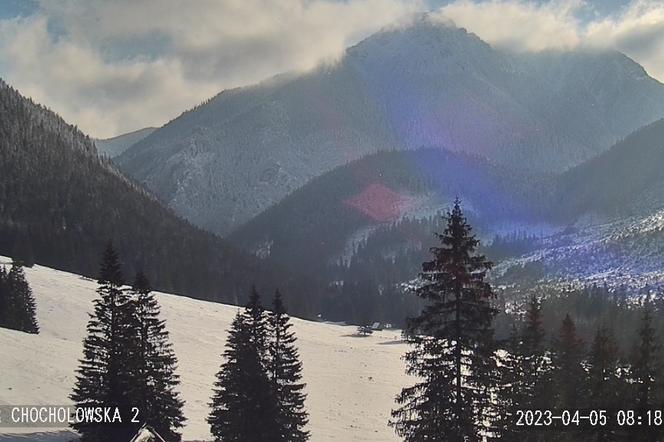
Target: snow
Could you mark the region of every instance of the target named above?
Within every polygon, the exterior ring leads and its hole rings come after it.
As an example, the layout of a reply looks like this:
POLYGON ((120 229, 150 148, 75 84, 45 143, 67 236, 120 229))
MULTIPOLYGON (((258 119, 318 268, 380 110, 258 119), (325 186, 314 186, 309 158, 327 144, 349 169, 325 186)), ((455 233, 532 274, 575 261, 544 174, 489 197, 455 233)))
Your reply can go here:
POLYGON ((149 428, 144 425, 134 437, 130 442, 155 442, 159 440, 163 442, 162 438, 155 435, 149 428))
POLYGON ((149 431, 145 429, 141 431, 139 435, 136 436, 138 437, 131 442, 149 442, 151 441, 153 436, 151 435, 149 431))
POLYGON ((542 282, 562 287, 569 286, 583 286, 594 283, 611 287, 625 286, 636 290, 646 286, 655 287, 664 287, 664 272, 661 267, 664 257, 664 208, 645 215, 640 215, 614 220, 584 220, 569 231, 563 231, 538 239, 540 248, 519 257, 506 260, 498 264, 492 271, 493 277, 499 277, 512 267, 537 262, 544 264, 546 275, 542 282))
POLYGON ((70 430, 65 430, 61 431, 53 431, 23 434, 16 434, 6 435, 0 434, 0 442, 69 442, 76 439, 74 439, 77 434, 70 430))
MULTIPOLYGON (((366 337, 356 337, 356 327, 293 319, 303 364, 308 396, 307 405, 310 415, 311 441, 341 440, 346 441, 388 441, 397 439, 387 422, 397 394, 402 387, 413 383, 405 373, 401 357, 406 350, 398 330, 377 331, 366 337)), ((86 323, 95 298, 96 283, 84 277, 35 265, 25 272, 36 298, 40 335, 32 335, 0 328, 0 346, 2 353, 0 360, 0 404, 63 405, 72 404, 68 398, 75 380, 74 375, 81 355, 86 323)), ((158 297, 179 362, 178 372, 181 377, 180 391, 186 403, 184 411, 187 421, 183 433, 183 440, 212 440, 206 420, 214 376, 219 368, 227 330, 238 307, 158 293, 158 297)), ((35 429, 0 429, 0 433, 34 433, 35 429)), ((0 263, 9 263, 9 259, 0 257, 0 263)), ((49 427, 48 431, 63 431, 49 427)))

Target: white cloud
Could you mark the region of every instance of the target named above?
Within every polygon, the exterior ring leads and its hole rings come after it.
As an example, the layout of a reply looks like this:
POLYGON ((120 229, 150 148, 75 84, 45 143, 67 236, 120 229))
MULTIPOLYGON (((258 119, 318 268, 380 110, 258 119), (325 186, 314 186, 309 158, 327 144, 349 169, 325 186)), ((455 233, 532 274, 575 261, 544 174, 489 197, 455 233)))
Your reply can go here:
POLYGON ((650 74, 664 83, 664 4, 660 1, 637 1, 619 15, 615 17, 611 17, 591 23, 585 30, 585 38, 589 45, 603 47, 611 47, 625 53, 643 65, 650 74))
POLYGON ((552 48, 559 49, 570 49, 580 44, 580 37, 578 31, 578 25, 574 13, 579 6, 578 2, 554 2, 537 5, 520 1, 501 1, 477 2, 469 0, 460 0, 441 8, 434 16, 443 19, 451 19, 457 26, 464 27, 473 32, 489 43, 519 51, 535 51, 552 48))
MULTIPOLYGON (((41 0, 39 10, 31 16, 0 21, 0 75, 23 93, 48 106, 93 136, 107 137, 150 125, 160 125, 223 89, 250 84, 284 71, 307 70, 324 61, 337 59, 346 47, 380 28, 424 9, 425 0, 200 0, 185 3, 179 0, 41 0)), ((432 14, 442 19, 450 19, 494 45, 520 51, 536 51, 546 49, 567 49, 583 46, 614 48, 624 52, 643 65, 651 75, 664 82, 664 4, 657 0, 636 0, 612 16, 583 21, 577 19, 580 11, 591 7, 582 0, 555 0, 535 3, 522 0, 456 0, 432 14)))
POLYGON ((452 20, 458 25, 466 28, 491 44, 517 51, 538 51, 548 49, 571 49, 581 46, 617 49, 631 57, 644 66, 650 75, 664 82, 664 3, 657 0, 636 0, 611 16, 582 21, 577 18, 579 11, 592 7, 582 0, 566 0, 546 2, 536 4, 518 0, 494 0, 486 1, 458 0, 438 10, 435 16, 441 19, 452 20))
POLYGON ((105 137, 150 125, 159 125, 225 88, 251 84, 283 71, 308 70, 323 61, 337 59, 346 47, 361 38, 422 8, 422 3, 405 0, 351 0, 342 2, 330 0, 202 0, 184 3, 180 0, 42 0, 40 10, 31 17, 0 21, 0 75, 23 93, 48 106, 93 136, 105 137))

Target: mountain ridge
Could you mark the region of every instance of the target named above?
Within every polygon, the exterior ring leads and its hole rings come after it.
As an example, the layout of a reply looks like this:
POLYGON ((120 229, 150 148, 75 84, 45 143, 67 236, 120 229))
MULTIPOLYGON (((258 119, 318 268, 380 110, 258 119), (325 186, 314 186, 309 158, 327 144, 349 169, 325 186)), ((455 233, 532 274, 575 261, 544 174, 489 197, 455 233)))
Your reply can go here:
POLYGON ((322 66, 306 74, 280 76, 253 86, 223 92, 165 125, 115 159, 121 170, 143 184, 178 213, 199 226, 223 235, 277 202, 312 178, 375 151, 433 146, 476 154, 506 166, 543 172, 564 170, 597 154, 638 127, 664 116, 664 86, 644 74, 633 61, 617 52, 517 55, 497 50, 465 30, 421 20, 408 27, 386 29, 349 48, 338 64, 322 66), (540 72, 559 62, 562 70, 540 79, 540 72), (613 80, 602 87, 602 74, 613 80))
POLYGON ((155 196, 123 175, 108 159, 98 155, 92 139, 51 111, 25 98, 4 82, 0 80, 0 134, 0 176, 4 176, 0 183, 0 253, 93 277, 97 276, 97 262, 106 242, 112 239, 124 261, 125 273, 130 277, 139 269, 148 273, 155 287, 204 299, 231 302, 244 298, 253 284, 270 291, 282 285, 286 296, 293 296, 293 308, 301 315, 307 315, 306 299, 298 297, 299 290, 307 285, 305 279, 266 267, 253 257, 234 249, 219 237, 195 227, 161 204, 155 196))
POLYGON ((156 127, 147 127, 113 137, 105 139, 95 139, 95 145, 98 151, 99 152, 112 158, 118 156, 134 144, 146 137, 157 129, 156 127))

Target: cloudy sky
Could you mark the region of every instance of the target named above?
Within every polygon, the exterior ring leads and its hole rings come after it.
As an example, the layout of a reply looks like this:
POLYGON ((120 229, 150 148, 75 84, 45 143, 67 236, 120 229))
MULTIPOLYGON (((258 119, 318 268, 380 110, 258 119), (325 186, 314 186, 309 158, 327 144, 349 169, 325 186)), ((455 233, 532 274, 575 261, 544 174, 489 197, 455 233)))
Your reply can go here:
POLYGON ((250 84, 280 72, 309 69, 320 63, 338 60, 346 47, 386 25, 404 20, 418 12, 429 11, 434 16, 450 19, 494 45, 518 51, 538 51, 550 48, 571 48, 586 46, 618 49, 642 64, 652 76, 664 82, 664 2, 659 0, 268 0, 48 0, 0 0, 0 76, 23 93, 48 106, 92 136, 104 138, 148 126, 159 126, 223 89, 250 84))

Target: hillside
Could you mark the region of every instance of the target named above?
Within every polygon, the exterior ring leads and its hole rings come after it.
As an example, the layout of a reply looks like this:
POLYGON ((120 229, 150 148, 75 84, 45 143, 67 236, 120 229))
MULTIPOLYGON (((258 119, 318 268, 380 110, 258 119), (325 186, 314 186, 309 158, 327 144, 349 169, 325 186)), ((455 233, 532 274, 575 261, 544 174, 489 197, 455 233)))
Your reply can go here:
MULTIPOLYGON (((291 291, 289 276, 264 267, 256 259, 234 250, 218 237, 194 227, 174 214, 155 198, 127 179, 108 161, 98 156, 93 141, 50 111, 23 97, 0 80, 0 174, 3 178, 0 182, 0 253, 18 255, 25 260, 96 277, 98 259, 105 243, 112 238, 124 261, 125 273, 129 275, 142 268, 151 276, 157 288, 200 298, 230 302, 240 299, 252 283, 273 291, 278 285, 294 297, 307 286, 301 280, 291 291)), ((307 314, 307 307, 303 301, 294 303, 293 310, 299 314, 307 314)))
POLYGON ((148 127, 107 139, 98 139, 94 141, 97 149, 100 154, 104 154, 109 157, 113 158, 121 154, 134 144, 146 137, 158 128, 148 127))
MULTIPOLYGON (((434 149, 374 154, 336 169, 314 180, 229 235, 228 239, 239 247, 270 262, 279 262, 291 268, 302 268, 332 283, 357 279, 385 288, 414 278, 434 241, 433 233, 442 227, 427 219, 445 208, 456 195, 461 197, 485 251, 498 264, 493 275, 496 282, 526 286, 539 283, 594 282, 602 285, 639 287, 663 285, 664 245, 664 192, 664 119, 634 132, 605 152, 560 175, 520 175, 477 158, 434 149), (343 266, 334 265, 340 260, 344 262, 343 266)), ((345 301, 354 308, 335 307, 323 311, 332 317, 353 320, 352 313, 361 302, 345 301)), ((395 310, 371 308, 372 319, 391 320, 405 305, 392 300, 395 310)), ((373 303, 386 304, 383 300, 366 295, 373 303)))
POLYGON ((309 273, 319 273, 328 263, 344 255, 353 239, 359 240, 378 226, 391 224, 405 218, 425 218, 445 211, 456 196, 461 197, 474 225, 487 236, 503 227, 537 222, 542 212, 538 196, 544 192, 544 183, 528 175, 519 176, 503 168, 491 165, 482 159, 432 148, 413 151, 396 151, 373 154, 335 169, 313 180, 229 235, 228 240, 244 250, 295 269, 304 269, 309 273))
POLYGON ((434 23, 425 18, 406 27, 386 29, 348 49, 341 61, 301 75, 283 75, 254 86, 225 91, 155 131, 115 159, 122 170, 150 189, 178 213, 195 224, 224 235, 311 180, 333 168, 380 150, 401 150, 432 146, 478 155, 518 171, 546 172, 562 171, 600 153, 632 131, 664 116, 664 86, 648 76, 641 66, 618 52, 596 52, 584 51, 515 55, 494 49, 474 35, 450 25, 434 23))
MULTIPOLYGON (((396 395, 408 381, 400 358, 405 350, 398 331, 382 331, 365 338, 354 337, 355 327, 344 326, 293 319, 304 370, 312 441, 389 441, 397 439, 387 422, 396 395)), ((74 371, 81 354, 86 322, 95 294, 96 283, 83 277, 39 266, 25 271, 36 298, 38 319, 42 330, 37 336, 0 328, 0 344, 3 356, 0 360, 0 404, 70 404, 69 396, 74 382, 74 371)), ((183 433, 183 440, 212 440, 206 419, 215 374, 219 367, 227 330, 237 310, 234 306, 206 302, 160 293, 157 297, 179 361, 178 373, 181 377, 180 391, 185 402, 184 413, 187 419, 183 433)), ((33 433, 35 429, 14 429, 2 428, 1 433, 33 433)), ((43 435, 32 440, 55 441, 43 435)), ((7 263, 8 259, 0 258, 0 263, 7 263)))
MULTIPOLYGON (((554 223, 569 227, 533 244, 533 250, 520 258, 502 263, 497 270, 498 274, 523 266, 537 270, 534 276, 545 280, 606 283, 611 286, 664 286, 664 276, 664 172, 661 166, 664 162, 664 120, 659 120, 638 130, 626 137, 604 153, 556 177, 547 217, 554 223)), ((511 276, 512 281, 525 275, 518 271, 511 276)))
POLYGON ((664 206, 664 127, 664 120, 660 120, 630 134, 606 152, 568 171, 557 178, 557 199, 554 203, 559 212, 572 220, 582 215, 593 215, 611 219, 628 216, 647 215, 664 206))

